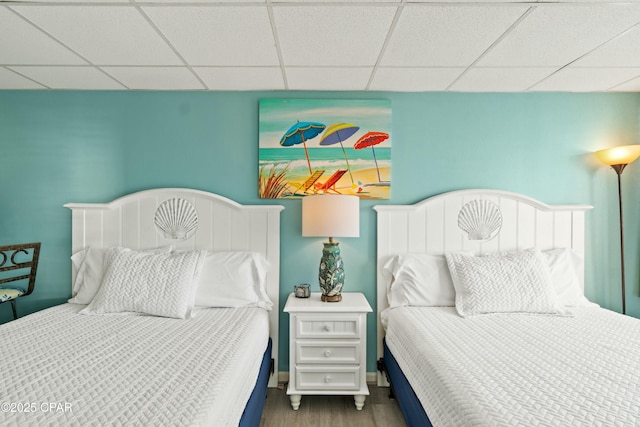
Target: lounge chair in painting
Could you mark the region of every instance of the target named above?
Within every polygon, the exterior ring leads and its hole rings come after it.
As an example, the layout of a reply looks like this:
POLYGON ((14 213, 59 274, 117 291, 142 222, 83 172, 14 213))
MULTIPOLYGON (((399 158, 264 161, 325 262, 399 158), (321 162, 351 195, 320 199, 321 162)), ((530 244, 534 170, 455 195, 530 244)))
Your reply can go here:
POLYGON ((303 193, 307 193, 307 192, 316 182, 320 177, 324 174, 325 170, 315 170, 309 178, 297 187, 293 193, 294 194, 302 190, 303 193))
POLYGON ((315 189, 314 193, 318 193, 318 192, 322 191, 326 193, 332 191, 338 194, 341 194, 335 187, 337 183, 347 171, 346 169, 344 170, 338 170, 333 173, 327 180, 324 184, 318 183, 315 184, 315 189))

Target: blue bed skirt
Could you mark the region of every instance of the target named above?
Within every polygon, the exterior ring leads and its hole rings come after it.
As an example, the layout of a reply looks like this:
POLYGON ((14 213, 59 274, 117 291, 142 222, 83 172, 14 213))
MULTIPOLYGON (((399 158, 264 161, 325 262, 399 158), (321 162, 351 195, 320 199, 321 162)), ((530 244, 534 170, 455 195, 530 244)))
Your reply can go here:
POLYGON ((385 341, 383 341, 383 360, 385 368, 390 380, 393 392, 400 407, 406 422, 409 427, 433 427, 425 411, 415 393, 391 352, 387 346, 385 341))
POLYGON ((272 362, 271 358, 272 348, 272 341, 269 337, 269 341, 261 363, 258 379, 247 404, 239 424, 240 427, 259 427, 263 411, 266 398, 269 377, 271 372, 271 368, 272 362))

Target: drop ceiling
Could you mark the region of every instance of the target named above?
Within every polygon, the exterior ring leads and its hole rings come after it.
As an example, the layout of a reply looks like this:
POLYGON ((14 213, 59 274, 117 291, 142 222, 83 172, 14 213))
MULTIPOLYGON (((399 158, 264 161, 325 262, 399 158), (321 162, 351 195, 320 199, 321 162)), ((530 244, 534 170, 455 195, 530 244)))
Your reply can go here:
POLYGON ((592 0, 529 1, 469 0, 324 1, 106 0, 78 0, 0 1, 0 89, 157 90, 235 91, 264 90, 523 92, 554 91, 583 92, 640 92, 640 1, 592 0))

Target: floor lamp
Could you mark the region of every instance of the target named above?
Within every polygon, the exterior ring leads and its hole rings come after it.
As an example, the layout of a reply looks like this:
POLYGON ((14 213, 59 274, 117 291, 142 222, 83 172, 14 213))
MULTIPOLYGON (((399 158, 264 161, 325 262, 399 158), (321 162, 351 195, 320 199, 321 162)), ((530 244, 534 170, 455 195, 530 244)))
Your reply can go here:
POLYGON ((595 153, 598 159, 603 163, 612 167, 617 174, 618 188, 619 212, 620 246, 621 268, 622 311, 623 314, 626 314, 626 300, 625 277, 624 254, 623 212, 622 204, 621 175, 626 166, 636 160, 640 155, 640 145, 627 145, 600 150, 595 153))

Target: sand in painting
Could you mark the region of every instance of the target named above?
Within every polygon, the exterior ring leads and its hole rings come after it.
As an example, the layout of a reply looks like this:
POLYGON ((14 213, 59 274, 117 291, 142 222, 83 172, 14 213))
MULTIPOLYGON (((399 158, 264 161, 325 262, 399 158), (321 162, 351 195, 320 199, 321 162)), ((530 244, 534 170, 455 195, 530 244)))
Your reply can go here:
MULTIPOLYGON (((336 183, 335 189, 341 194, 357 195, 364 199, 388 199, 390 196, 390 167, 384 166, 379 168, 381 183, 378 178, 378 172, 376 168, 361 169, 352 171, 353 180, 357 184, 352 185, 351 178, 348 172, 344 174, 340 180, 336 183)), ((301 186, 308 177, 308 176, 297 179, 290 179, 288 188, 291 192, 301 186)), ((323 184, 332 175, 333 171, 327 171, 318 179, 317 183, 323 184)), ((305 195, 302 191, 298 191, 289 197, 301 197, 305 195)), ((306 194, 314 194, 314 187, 308 189, 306 194)), ((337 194, 333 191, 329 191, 325 194, 337 194)), ((324 194, 322 190, 316 194, 324 194)))

